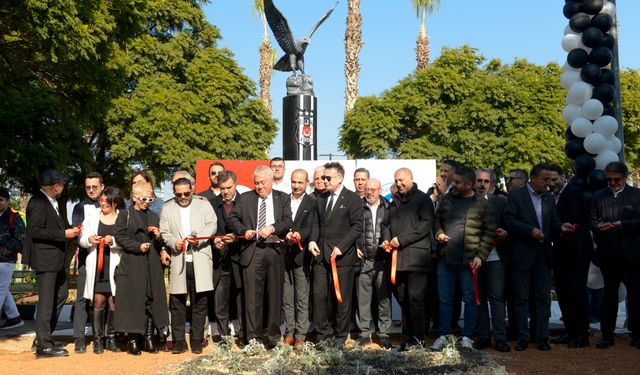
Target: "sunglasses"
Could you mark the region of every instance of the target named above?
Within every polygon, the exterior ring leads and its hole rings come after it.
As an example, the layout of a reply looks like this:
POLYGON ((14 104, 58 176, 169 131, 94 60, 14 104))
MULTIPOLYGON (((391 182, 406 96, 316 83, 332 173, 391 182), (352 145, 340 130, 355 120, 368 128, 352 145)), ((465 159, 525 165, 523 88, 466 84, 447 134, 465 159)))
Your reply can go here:
POLYGON ((218 171, 211 171, 210 174, 211 175, 213 176, 218 174, 220 172, 218 171))
POLYGON ((507 179, 509 182, 515 180, 520 180, 523 178, 521 177, 510 177, 512 176, 508 177, 508 179, 507 179))
POLYGON ((186 198, 190 197, 192 193, 190 192, 186 192, 182 193, 174 193, 175 197, 180 198, 186 198))
POLYGON ((141 196, 136 196, 138 195, 134 196, 141 202, 144 203, 148 203, 150 204, 154 202, 155 198, 151 197, 141 196))
POLYGON ((99 188, 100 187, 96 185, 93 185, 89 186, 85 186, 85 190, 88 191, 97 191, 99 188))
POLYGON ((610 183, 618 183, 623 179, 619 177, 614 177, 616 178, 607 178, 607 182, 610 183))
POLYGON ((338 177, 336 176, 328 176, 325 175, 321 176, 321 178, 322 180, 330 182, 333 178, 338 177))

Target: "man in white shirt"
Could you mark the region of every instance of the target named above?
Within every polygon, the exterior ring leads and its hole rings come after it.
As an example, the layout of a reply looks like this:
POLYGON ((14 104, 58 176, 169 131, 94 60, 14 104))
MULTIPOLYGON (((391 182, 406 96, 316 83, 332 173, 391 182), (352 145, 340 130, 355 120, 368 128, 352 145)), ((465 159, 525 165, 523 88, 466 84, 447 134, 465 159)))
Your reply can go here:
POLYGON ((270 160, 270 167, 273 172, 273 189, 284 192, 284 193, 291 194, 291 187, 285 179, 285 161, 280 157, 276 157, 270 160))

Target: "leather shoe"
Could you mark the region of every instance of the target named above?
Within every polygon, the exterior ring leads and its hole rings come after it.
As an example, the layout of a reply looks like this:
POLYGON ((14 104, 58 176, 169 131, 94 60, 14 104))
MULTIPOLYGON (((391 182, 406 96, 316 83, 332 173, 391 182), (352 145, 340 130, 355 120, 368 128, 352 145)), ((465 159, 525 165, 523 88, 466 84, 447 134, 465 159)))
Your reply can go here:
POLYGON ((518 351, 523 351, 527 349, 528 347, 528 342, 525 340, 521 340, 523 339, 519 340, 515 347, 515 350, 518 351))
POLYGON ((485 349, 490 347, 491 345, 491 340, 488 338, 479 338, 473 345, 474 349, 479 350, 485 349))
POLYGON ((86 344, 84 339, 77 338, 76 340, 75 338, 74 352, 77 354, 81 354, 86 352, 86 344))
MULTIPOLYGON (((31 351, 35 353, 37 349, 37 339, 34 338, 32 342, 31 351)), ((55 347, 60 349, 65 347, 65 344, 61 342, 55 341, 54 344, 55 347)))
POLYGON ((172 354, 181 354, 186 352, 187 350, 187 346, 186 341, 175 341, 172 350, 172 354))
POLYGON ((389 337, 380 337, 379 340, 379 345, 383 348, 387 349, 391 349, 393 347, 391 341, 389 337))
POLYGON ((37 348, 36 351, 36 357, 55 357, 68 356, 69 354, 67 350, 63 348, 51 347, 47 348, 37 348))
POLYGON ((128 354, 133 355, 141 355, 141 351, 137 340, 135 339, 131 339, 133 340, 129 340, 127 344, 127 350, 128 354))
POLYGON ((201 340, 192 340, 190 343, 191 351, 192 353, 197 354, 201 354, 203 350, 202 344, 201 340))
POLYGON ((299 350, 300 349, 304 346, 305 340, 303 339, 295 339, 295 341, 293 345, 293 349, 295 350, 299 350))
POLYGON ((359 337, 357 340, 358 345, 360 346, 364 346, 370 343, 371 343, 371 341, 369 337, 359 337))
POLYGON ((614 346, 615 344, 614 340, 609 338, 601 338, 596 345, 596 348, 599 349, 605 349, 614 346))
POLYGON ((293 346, 295 342, 295 341, 293 336, 284 336, 283 340, 283 344, 284 343, 288 345, 293 346))
POLYGON ((568 334, 564 334, 556 338, 550 340, 552 344, 558 345, 561 344, 568 344, 570 341, 569 335, 568 334))
POLYGON ((541 340, 538 340, 537 343, 537 348, 542 351, 552 350, 551 349, 551 348, 548 341, 545 339, 541 340))
POLYGON ((572 349, 574 348, 578 348, 589 347, 590 345, 589 339, 588 336, 583 335, 576 338, 572 339, 568 342, 567 347, 572 349))
POLYGON ((501 352, 509 352, 511 351, 511 347, 509 345, 506 341, 505 341, 500 340, 496 341, 496 350, 497 350, 501 352))

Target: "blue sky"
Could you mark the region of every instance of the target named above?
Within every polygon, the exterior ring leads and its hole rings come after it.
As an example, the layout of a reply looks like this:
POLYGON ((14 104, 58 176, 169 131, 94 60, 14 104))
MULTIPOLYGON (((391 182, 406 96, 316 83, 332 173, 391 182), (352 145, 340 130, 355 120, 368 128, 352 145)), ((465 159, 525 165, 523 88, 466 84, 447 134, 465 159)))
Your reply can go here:
MULTIPOLYGON (((476 48, 488 59, 497 58, 508 64, 516 58, 525 58, 536 64, 544 64, 553 61, 564 65, 566 53, 561 46, 563 32, 568 23, 562 12, 563 0, 543 0, 533 1, 511 0, 477 1, 473 0, 442 0, 440 11, 427 17, 427 29, 430 39, 432 60, 438 56, 442 47, 456 47, 466 44, 476 48)), ((383 1, 379 0, 362 0, 363 36, 364 45, 361 54, 360 95, 377 95, 390 88, 415 69, 415 45, 419 24, 410 0, 383 1)), ((314 35, 305 54, 305 72, 313 77, 315 93, 318 100, 318 159, 329 159, 324 154, 338 154, 339 129, 342 124, 344 105, 344 48, 343 41, 348 1, 342 0, 331 16, 314 35)), ((257 82, 259 57, 258 50, 263 33, 261 20, 252 10, 252 0, 214 0, 203 8, 207 19, 219 28, 223 37, 218 46, 232 50, 236 60, 250 78, 257 82)), ((640 36, 640 0, 619 0, 617 6, 618 11, 620 64, 622 68, 640 68, 640 49, 636 47, 640 36)), ((307 34, 314 23, 334 4, 334 0, 273 0, 287 19, 296 38, 307 34)), ((286 95, 285 83, 288 73, 274 72, 272 81, 273 115, 282 124, 282 97, 286 95)), ((271 147, 270 157, 282 154, 282 137, 279 131, 271 147)), ((283 54, 278 46, 278 58, 283 54)))

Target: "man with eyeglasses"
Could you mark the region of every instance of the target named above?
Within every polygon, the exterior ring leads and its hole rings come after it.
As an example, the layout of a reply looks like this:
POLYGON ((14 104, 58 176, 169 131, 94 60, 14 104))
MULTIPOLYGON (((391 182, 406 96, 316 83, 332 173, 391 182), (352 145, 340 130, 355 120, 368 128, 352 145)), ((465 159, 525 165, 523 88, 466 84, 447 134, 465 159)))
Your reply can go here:
POLYGON ((191 352, 198 354, 202 353, 202 341, 204 337, 204 328, 208 310, 208 293, 214 289, 213 282, 213 269, 211 241, 190 239, 194 237, 211 237, 217 230, 217 218, 213 209, 206 198, 194 195, 191 181, 186 178, 178 178, 173 184, 175 198, 163 206, 160 218, 160 225, 161 235, 170 250, 163 250, 161 254, 163 264, 170 264, 169 290, 170 294, 169 309, 171 316, 172 337, 174 342, 172 353, 177 354, 186 352, 187 346, 185 339, 186 307, 187 296, 189 297, 192 313, 190 337, 191 352))
POLYGON ((509 171, 506 183, 507 192, 511 192, 515 188, 520 188, 524 187, 527 183, 529 178, 528 172, 523 169, 513 169, 509 171))
POLYGON ((221 172, 225 170, 225 165, 217 160, 210 165, 208 173, 208 177, 210 182, 210 187, 203 191, 198 193, 197 195, 207 198, 211 202, 213 201, 213 197, 220 195, 219 180, 218 176, 221 172))
POLYGON ((336 330, 335 337, 340 345, 344 345, 348 335, 353 301, 353 290, 355 278, 355 271, 354 266, 357 260, 356 247, 356 240, 361 236, 363 228, 363 211, 362 202, 358 195, 343 186, 344 174, 344 169, 340 163, 336 162, 325 163, 324 174, 322 178, 325 183, 326 191, 316 201, 314 219, 308 248, 313 256, 313 288, 314 320, 321 347, 326 339, 335 334, 331 326, 329 316, 329 293, 335 293, 334 285, 338 281, 340 294, 343 301, 336 306, 336 330), (338 280, 334 279, 332 269, 332 260, 335 262, 338 280))
POLYGON ((67 228, 61 215, 57 200, 63 192, 68 178, 57 170, 49 169, 41 173, 41 189, 35 192, 27 205, 26 214, 28 223, 24 246, 23 263, 31 266, 36 273, 38 296, 36 323, 36 357, 47 357, 68 356, 68 351, 62 347, 58 347, 51 336, 56 327, 59 315, 68 295, 68 284, 65 267, 65 259, 66 241, 77 237, 80 232, 80 228, 67 228))
POLYGON ((591 229, 594 234, 597 247, 593 261, 601 269, 604 281, 604 294, 602 304, 601 330, 602 336, 595 348, 605 349, 615 345, 615 331, 618 308, 618 292, 621 281, 626 280, 628 303, 627 317, 632 346, 640 350, 640 251, 638 245, 640 241, 640 190, 626 183, 629 173, 627 166, 621 162, 612 162, 605 167, 608 187, 598 191, 594 195, 591 208, 591 229))
POLYGON ((269 165, 273 172, 273 189, 284 192, 284 193, 291 194, 291 187, 284 177, 285 175, 285 162, 283 158, 279 157, 276 157, 270 160, 270 165, 269 165))
MULTIPOLYGON (((85 333, 85 326, 88 318, 89 310, 89 305, 88 300, 83 297, 86 278, 86 267, 85 267, 88 249, 78 246, 77 247, 78 270, 77 281, 77 292, 74 310, 73 324, 74 352, 79 354, 86 352, 85 333)), ((72 216, 72 227, 76 227, 82 224, 86 213, 90 210, 100 211, 99 199, 104 189, 104 183, 102 175, 97 172, 91 172, 85 176, 85 190, 86 196, 78 203, 74 206, 72 216)))

